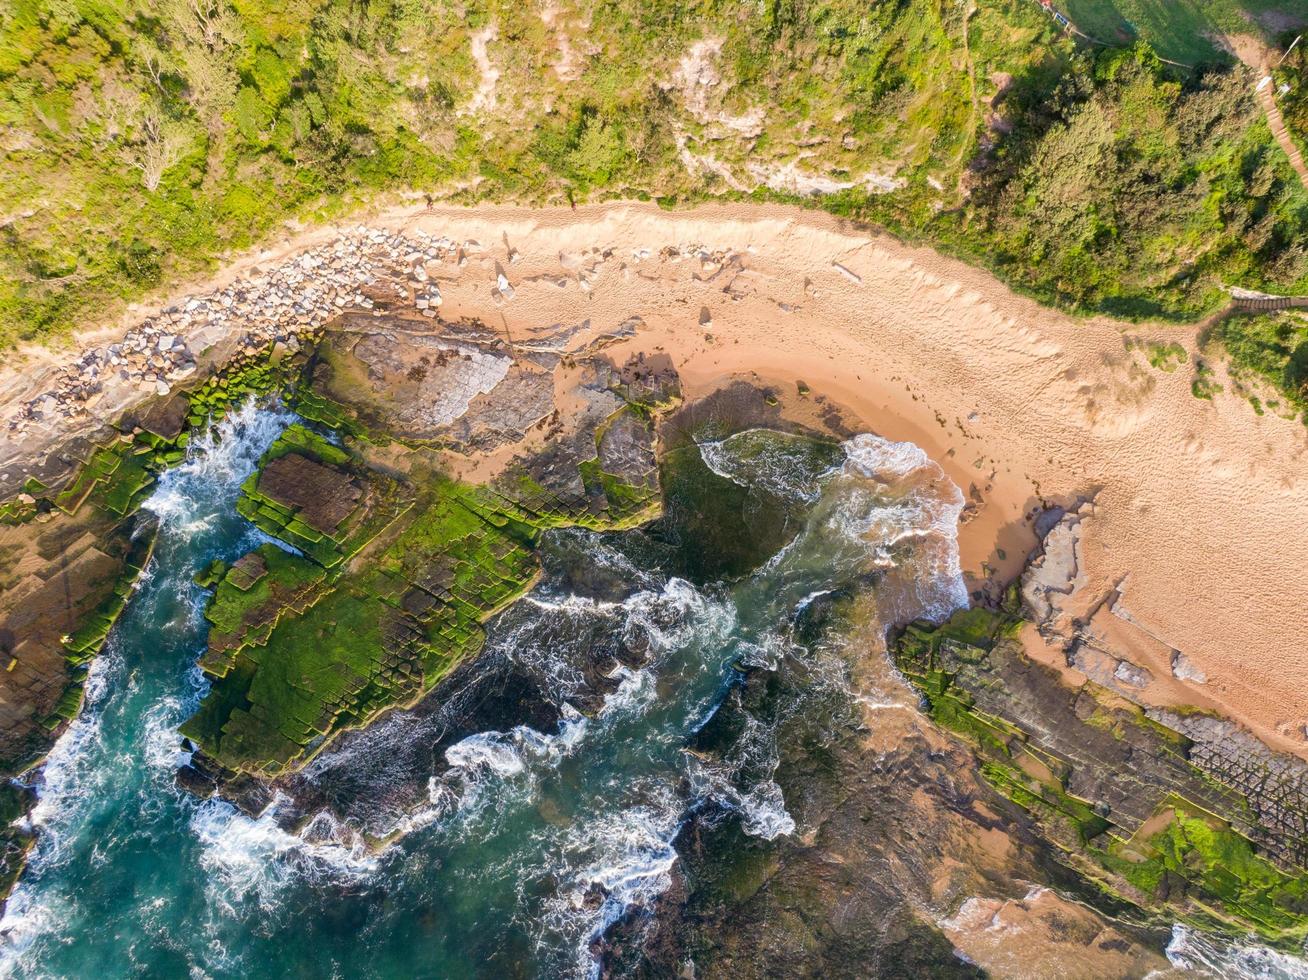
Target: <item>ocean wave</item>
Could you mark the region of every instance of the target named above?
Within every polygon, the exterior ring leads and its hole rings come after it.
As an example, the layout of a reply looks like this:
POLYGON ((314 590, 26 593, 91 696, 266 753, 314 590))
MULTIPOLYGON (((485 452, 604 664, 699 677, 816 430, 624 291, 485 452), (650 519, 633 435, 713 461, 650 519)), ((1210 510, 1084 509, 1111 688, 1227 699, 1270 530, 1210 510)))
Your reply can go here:
POLYGON ((701 457, 708 468, 718 476, 744 487, 763 490, 787 500, 811 503, 820 497, 823 478, 833 470, 819 465, 814 454, 814 442, 806 437, 790 435, 773 430, 755 428, 742 431, 720 440, 707 440, 697 443, 701 457))
POLYGON ((154 773, 157 780, 161 776, 170 783, 176 770, 189 762, 192 754, 184 748, 178 727, 194 710, 194 704, 190 698, 177 695, 167 695, 150 706, 142 717, 141 745, 144 764, 154 773))
POLYGON ((1165 950, 1169 962, 1177 969, 1210 973, 1215 976, 1231 980, 1308 980, 1308 960, 1250 942, 1228 941, 1200 933, 1182 924, 1173 925, 1171 940, 1165 950))
POLYGON ((902 479, 916 471, 935 466, 923 450, 913 442, 895 442, 870 433, 863 433, 854 436, 843 444, 846 454, 847 466, 865 477, 878 479, 890 482, 902 479))
POLYGON ((102 738, 102 712, 112 690, 124 682, 125 664, 112 634, 102 653, 92 664, 86 679, 83 710, 56 742, 46 757, 37 786, 37 803, 28 816, 29 823, 40 832, 36 853, 29 866, 57 865, 64 859, 64 842, 73 825, 95 799, 103 795, 103 789, 112 777, 93 748, 102 738))
POLYGON ((686 646, 693 640, 708 644, 725 640, 737 627, 737 610, 732 602, 711 599, 686 580, 674 577, 669 579, 662 590, 637 593, 623 603, 626 619, 625 626, 628 637, 637 631, 648 640, 655 655, 686 646))
MULTIPOLYGON (((439 779, 429 785, 428 799, 434 807, 450 807, 467 821, 466 827, 492 803, 501 811, 507 795, 525 801, 535 795, 538 775, 543 770, 556 768, 563 758, 573 753, 586 735, 590 721, 565 704, 563 719, 556 733, 546 734, 523 724, 506 731, 490 731, 470 735, 446 749, 445 758, 450 767, 439 779)), ((418 821, 423 827, 433 821, 430 817, 418 821)))
POLYGON ((959 559, 958 524, 965 502, 962 492, 921 448, 910 442, 894 442, 865 432, 843 443, 847 457, 843 474, 872 484, 844 495, 830 517, 833 528, 842 534, 858 538, 872 545, 874 561, 884 569, 898 569, 896 595, 890 595, 882 611, 886 624, 921 617, 939 620, 969 603, 959 559))
POLYGON ((288 801, 279 795, 258 818, 251 818, 226 801, 214 798, 196 805, 190 817, 190 830, 201 845, 200 866, 206 873, 205 889, 211 905, 233 916, 246 902, 255 901, 261 909, 273 908, 282 889, 293 880, 359 881, 375 873, 381 859, 369 849, 362 837, 326 813, 317 815, 299 835, 286 831, 277 822, 277 809, 288 801))
POLYGON ((214 505, 215 497, 233 494, 243 481, 255 471, 259 459, 295 416, 286 410, 263 407, 256 398, 251 397, 237 409, 228 413, 220 422, 210 425, 189 443, 186 460, 163 474, 155 490, 142 506, 158 516, 162 524, 183 537, 196 535, 210 528, 219 515, 214 505))
POLYGON ((592 953, 593 944, 630 908, 651 904, 671 885, 671 871, 678 857, 672 843, 683 821, 684 802, 669 785, 655 785, 645 794, 646 799, 636 805, 596 815, 571 825, 558 846, 561 853, 558 888, 547 902, 541 922, 540 944, 552 947, 559 936, 567 945, 571 965, 570 974, 598 978, 601 966, 592 953))
POLYGON ((774 779, 767 777, 753 779, 746 789, 735 784, 745 780, 739 766, 691 756, 688 765, 688 774, 693 798, 701 802, 712 803, 738 815, 743 833, 769 841, 792 834, 797 827, 786 806, 783 792, 774 779))

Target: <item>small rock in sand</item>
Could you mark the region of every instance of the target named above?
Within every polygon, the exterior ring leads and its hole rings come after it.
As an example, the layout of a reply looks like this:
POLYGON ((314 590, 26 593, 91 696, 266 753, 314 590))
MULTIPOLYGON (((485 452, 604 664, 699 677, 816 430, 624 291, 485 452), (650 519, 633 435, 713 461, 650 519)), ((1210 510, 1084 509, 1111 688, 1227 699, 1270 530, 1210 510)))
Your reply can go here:
POLYGON ((1181 651, 1174 651, 1171 661, 1171 669, 1175 678, 1182 680, 1202 684, 1207 682, 1206 674, 1192 663, 1181 651))

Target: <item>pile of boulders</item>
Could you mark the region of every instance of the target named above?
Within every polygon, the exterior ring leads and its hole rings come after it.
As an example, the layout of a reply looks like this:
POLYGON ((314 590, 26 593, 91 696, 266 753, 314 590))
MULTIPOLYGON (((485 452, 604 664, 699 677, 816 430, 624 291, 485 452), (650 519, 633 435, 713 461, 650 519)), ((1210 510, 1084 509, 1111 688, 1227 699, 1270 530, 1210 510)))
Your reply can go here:
POLYGON ((481 250, 479 242, 455 242, 416 231, 412 236, 362 226, 326 244, 310 249, 207 294, 185 298, 141 323, 116 343, 85 350, 53 377, 50 389, 30 400, 9 424, 10 431, 20 435, 31 425, 87 416, 111 385, 135 385, 146 393, 164 395, 198 370, 193 348, 206 349, 242 330, 238 352, 264 351, 310 333, 341 313, 372 310, 380 316, 379 295, 394 295, 399 303, 433 319, 442 301, 440 289, 427 272, 427 263, 452 261, 462 267, 469 253, 481 250))

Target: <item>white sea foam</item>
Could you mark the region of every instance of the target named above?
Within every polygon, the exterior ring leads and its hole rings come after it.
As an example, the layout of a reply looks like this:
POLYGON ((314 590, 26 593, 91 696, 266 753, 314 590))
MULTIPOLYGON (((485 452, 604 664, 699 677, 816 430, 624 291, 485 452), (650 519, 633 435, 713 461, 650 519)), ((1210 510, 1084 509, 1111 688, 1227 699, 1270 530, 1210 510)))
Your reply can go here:
POLYGON ((668 888, 677 855, 672 843, 681 824, 684 803, 670 786, 652 786, 645 803, 597 815, 573 824, 566 832, 561 847, 566 860, 557 891, 546 907, 542 925, 552 934, 571 939, 576 973, 594 978, 599 976, 600 965, 591 954, 591 946, 629 907, 651 903, 668 888))
POLYGON ((697 444, 704 463, 717 475, 741 486, 764 490, 790 500, 812 502, 820 496, 822 479, 828 473, 814 472, 811 462, 812 443, 808 439, 771 430, 748 429, 721 440, 707 440, 697 444))
POLYGON ((619 681, 618 688, 606 696, 598 714, 601 719, 620 714, 632 715, 641 713, 654 703, 658 696, 656 677, 652 671, 645 669, 634 670, 623 665, 618 665, 608 676, 619 681))
MULTIPOLYGON (((512 790, 516 796, 525 799, 532 795, 540 772, 557 767, 561 760, 575 751, 586 734, 590 722, 565 703, 558 732, 545 734, 529 726, 519 725, 506 732, 490 731, 468 736, 446 749, 445 758, 450 767, 440 779, 430 784, 428 795, 434 809, 441 810, 454 801, 454 809, 466 818, 479 814, 490 801, 502 806, 504 792, 512 790)), ((432 821, 432 817, 425 817, 418 822, 424 826, 432 821)))
POLYGON ((234 491, 256 468, 259 459, 293 417, 287 411, 262 409, 253 397, 238 409, 228 413, 222 421, 207 428, 189 443, 186 461, 163 474, 155 491, 142 506, 158 515, 161 522, 171 529, 184 535, 196 534, 209 527, 217 515, 213 502, 216 490, 234 491))
POLYGON ((38 791, 38 802, 29 815, 30 823, 40 831, 40 842, 34 863, 56 864, 61 862, 65 834, 110 777, 91 750, 101 737, 101 713, 112 686, 122 681, 124 664, 112 637, 100 656, 92 665, 86 681, 83 711, 56 742, 46 758, 38 791))
POLYGON ((894 442, 869 433, 863 433, 854 436, 843 444, 846 454, 848 467, 867 477, 890 482, 902 479, 917 470, 934 466, 922 449, 912 442, 894 442))
POLYGON ((910 442, 893 442, 865 432, 843 443, 847 456, 843 474, 878 483, 882 489, 870 498, 855 491, 843 497, 833 511, 832 525, 843 533, 871 543, 876 561, 884 568, 896 568, 904 562, 898 546, 912 542, 922 542, 913 551, 909 594, 884 611, 887 622, 922 616, 940 620, 969 602, 961 570, 957 542, 959 518, 965 503, 962 493, 921 448, 910 442))
MULTIPOLYGON (((794 832, 796 825, 786 807, 783 792, 771 775, 776 769, 775 757, 758 766, 759 759, 750 760, 741 757, 756 754, 760 748, 754 733, 747 729, 724 761, 709 760, 693 755, 687 757, 687 770, 693 798, 712 802, 733 812, 740 818, 741 828, 746 834, 770 841, 794 832), (768 775, 757 775, 758 768, 764 770, 768 775), (742 789, 740 783, 748 784, 742 789)), ((757 722, 747 716, 747 722, 757 726, 757 722)))
POLYGON ((486 773, 502 778, 515 776, 525 772, 526 766, 519 745, 515 743, 514 732, 507 733, 491 731, 469 736, 447 749, 445 754, 447 762, 454 768, 459 769, 470 777, 486 773))
POLYGON ((189 827, 202 845, 200 864, 207 873, 206 890, 211 903, 229 914, 251 899, 266 908, 273 904, 279 891, 297 875, 310 880, 320 878, 341 881, 362 879, 376 871, 380 859, 368 849, 361 837, 326 815, 320 815, 298 835, 283 830, 276 822, 277 808, 286 802, 279 796, 258 819, 248 817, 227 801, 212 798, 194 807, 189 827))
POLYGON ((191 753, 184 749, 177 728, 189 715, 193 709, 193 705, 188 706, 181 697, 169 695, 152 705, 145 713, 142 719, 142 752, 146 766, 170 780, 177 769, 190 761, 191 753))
POLYGON ((746 833, 769 841, 794 832, 796 824, 786 808, 782 791, 775 781, 769 779, 755 783, 749 792, 740 797, 737 805, 742 819, 742 829, 746 833))
POLYGON ((725 639, 736 627, 736 609, 731 603, 711 600, 685 580, 673 577, 660 592, 647 591, 639 593, 624 602, 627 632, 639 631, 647 638, 656 653, 681 648, 695 638, 705 643, 725 639))
POLYGON ((1259 945, 1237 941, 1231 942, 1204 935, 1182 924, 1175 924, 1172 930, 1172 937, 1166 949, 1167 960, 1177 969, 1207 973, 1232 980, 1308 980, 1308 960, 1259 945))
POLYGON ((768 670, 775 670, 783 658, 794 649, 793 644, 787 638, 769 631, 756 640, 739 639, 735 644, 738 659, 741 665, 748 668, 768 670))
POLYGON ((114 686, 122 683, 123 662, 112 636, 101 655, 92 665, 85 683, 84 709, 52 747, 43 766, 37 804, 25 820, 39 835, 25 874, 11 894, 0 922, 0 976, 10 976, 33 946, 58 934, 69 916, 68 902, 63 896, 40 888, 40 876, 70 861, 74 855, 72 843, 82 823, 100 800, 109 796, 105 789, 115 772, 103 765, 103 760, 94 749, 102 739, 102 714, 106 699, 114 686))

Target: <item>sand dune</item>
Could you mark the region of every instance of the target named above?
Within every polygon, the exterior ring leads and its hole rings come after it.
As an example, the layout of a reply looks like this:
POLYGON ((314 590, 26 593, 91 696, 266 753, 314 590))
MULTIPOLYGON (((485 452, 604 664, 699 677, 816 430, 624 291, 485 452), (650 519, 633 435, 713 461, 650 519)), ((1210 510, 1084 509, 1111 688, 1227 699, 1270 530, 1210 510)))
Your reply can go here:
MULTIPOLYGON (((463 262, 433 266, 446 318, 477 317, 517 342, 551 325, 577 330, 567 342, 574 349, 638 316, 637 332, 620 347, 668 351, 694 396, 735 377, 757 378, 794 393, 800 380, 812 390, 802 404, 823 398, 872 431, 921 444, 977 506, 960 537, 973 589, 994 589, 1017 574, 1035 541, 1029 518, 1043 505, 1089 500, 1078 548, 1084 584, 1072 603, 1088 617, 1116 593, 1118 650, 1152 678, 1133 692, 1147 703, 1196 703, 1237 717, 1278 747, 1308 755, 1308 431, 1301 423, 1257 414, 1227 387, 1210 402, 1192 397, 1188 365, 1169 374, 1152 368, 1127 342, 1136 338, 1176 340, 1193 351, 1195 331, 1069 317, 1016 295, 984 271, 798 209, 730 205, 668 213, 647 205, 619 204, 569 210, 493 208, 410 211, 380 216, 368 224, 412 228, 470 243, 463 262), (1207 683, 1175 678, 1169 661, 1177 650, 1207 683)), ((32 361, 4 368, 2 391, 39 388, 41 368, 32 361)), ((300 245, 293 242, 254 261, 270 262, 300 245)), ((1043 654, 1062 664, 1062 649, 1050 646, 1043 654)), ((331 236, 321 229, 303 241, 331 236)))

